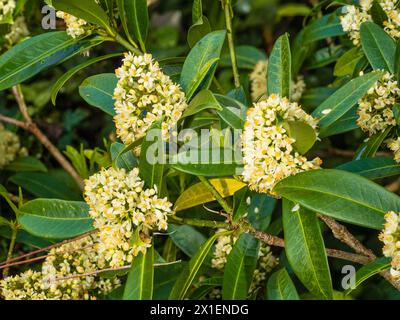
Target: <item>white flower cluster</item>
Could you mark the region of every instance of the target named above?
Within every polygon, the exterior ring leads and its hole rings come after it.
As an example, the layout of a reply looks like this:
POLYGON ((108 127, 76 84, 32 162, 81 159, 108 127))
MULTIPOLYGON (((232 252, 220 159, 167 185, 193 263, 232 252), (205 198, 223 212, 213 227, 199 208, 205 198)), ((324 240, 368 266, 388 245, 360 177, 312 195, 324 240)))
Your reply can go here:
POLYGON ((390 210, 385 216, 386 223, 382 232, 379 236, 379 238, 384 244, 383 250, 383 254, 387 257, 392 258, 392 263, 391 274, 396 280, 400 280, 400 215, 390 210))
MULTIPOLYGON (((268 64, 268 60, 261 60, 255 65, 254 69, 250 75, 251 89, 251 93, 252 101, 256 102, 267 98, 267 80, 268 64)), ((296 81, 292 81, 292 89, 291 87, 292 100, 296 102, 300 101, 301 98, 306 88, 306 85, 303 76, 298 76, 296 81)))
POLYGON ((82 239, 69 243, 63 245, 50 251, 48 256, 42 265, 41 271, 35 271, 29 270, 19 275, 8 277, 0 281, 0 293, 7 300, 92 300, 102 294, 107 294, 120 285, 119 279, 104 279, 97 275, 86 275, 104 268, 105 264, 105 259, 98 253, 97 236, 88 236, 82 239))
POLYGON ((398 162, 400 162, 400 139, 399 137, 395 139, 388 139, 386 142, 388 147, 394 154, 394 160, 398 162))
POLYGON ((5 39, 11 44, 15 44, 19 42, 21 40, 29 35, 29 31, 27 25, 25 21, 25 17, 21 16, 16 18, 13 24, 12 24, 10 32, 6 35, 5 34, 5 39))
POLYGON ((396 121, 392 109, 397 99, 400 95, 400 89, 398 88, 398 84, 396 80, 394 80, 394 76, 389 73, 386 73, 373 87, 372 86, 363 98, 359 100, 358 117, 357 124, 363 131, 367 132, 371 135, 384 130, 389 127, 396 125, 396 121))
POLYGON ((248 183, 250 189, 259 192, 272 194, 272 190, 276 183, 290 175, 294 175, 300 172, 319 168, 322 163, 321 159, 317 158, 311 161, 297 152, 293 147, 296 140, 289 136, 284 128, 284 121, 301 121, 316 129, 317 124, 317 120, 309 115, 296 103, 291 103, 285 98, 272 94, 267 100, 255 103, 253 108, 249 109, 242 138, 242 147, 244 167, 243 176, 244 181, 248 183))
MULTIPOLYGON (((360 0, 360 6, 349 5, 344 7, 345 13, 340 19, 343 30, 348 33, 350 38, 356 46, 360 46, 360 28, 362 23, 368 21, 372 21, 372 17, 370 13, 370 10, 372 6, 372 0, 360 0)), ((378 2, 387 16, 387 20, 383 22, 384 28, 387 33, 396 39, 400 38, 400 11, 398 7, 398 1, 388 0, 379 0, 378 2)))
MULTIPOLYGON (((254 272, 252 281, 251 285, 249 289, 249 293, 254 292, 264 284, 268 274, 278 265, 279 260, 275 257, 271 251, 271 249, 267 244, 261 243, 258 256, 257 266, 254 272)), ((226 266, 227 258, 233 247, 238 238, 233 235, 228 235, 219 237, 215 246, 215 249, 212 261, 212 267, 221 270, 226 266)))
POLYGON ((16 4, 15 0, 0 0, 0 21, 1 21, 7 18, 12 15, 16 6, 16 4))
POLYGON ((27 152, 26 148, 21 148, 20 141, 19 137, 14 133, 5 129, 3 125, 0 124, 0 169, 3 168, 13 161, 19 156, 26 156, 27 152))
POLYGON ((116 74, 119 79, 117 86, 114 93, 116 115, 114 119, 116 126, 118 135, 125 144, 129 144, 145 136, 147 131, 155 121, 163 120, 162 126, 163 138, 168 139, 170 130, 174 128, 187 106, 185 95, 179 86, 173 83, 171 79, 163 73, 158 63, 152 59, 151 54, 146 54, 142 56, 136 56, 131 53, 127 53, 124 58, 122 67, 116 70, 116 74))
POLYGON ((94 227, 99 229, 99 253, 103 255, 111 267, 118 267, 131 263, 134 257, 151 246, 150 230, 167 230, 167 215, 172 213, 172 205, 166 198, 162 199, 158 198, 156 189, 144 189, 144 183, 138 176, 139 172, 137 168, 127 173, 124 169, 105 169, 86 180, 85 191, 85 199, 90 207, 90 214, 94 221, 94 227))
POLYGON ((73 38, 77 38, 84 35, 88 32, 88 28, 87 27, 88 23, 84 20, 76 17, 70 14, 66 13, 62 11, 57 11, 56 15, 57 15, 58 18, 63 19, 66 25, 67 29, 66 31, 68 35, 72 37, 73 38))

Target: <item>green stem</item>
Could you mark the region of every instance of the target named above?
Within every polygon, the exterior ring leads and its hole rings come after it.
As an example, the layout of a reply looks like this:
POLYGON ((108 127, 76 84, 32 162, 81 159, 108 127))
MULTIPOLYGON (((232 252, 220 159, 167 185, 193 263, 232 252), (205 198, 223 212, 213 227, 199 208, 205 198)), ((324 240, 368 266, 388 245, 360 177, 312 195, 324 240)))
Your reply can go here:
POLYGON ((205 227, 217 229, 226 229, 229 227, 228 226, 225 222, 217 221, 204 220, 188 218, 182 218, 175 215, 173 215, 168 218, 170 222, 184 225, 185 224, 198 227, 205 227))
POLYGON ((137 55, 143 55, 143 54, 140 50, 136 48, 130 43, 118 34, 117 34, 114 39, 120 44, 127 49, 133 53, 137 55))
POLYGON ((214 187, 205 177, 201 176, 199 176, 199 178, 201 181, 207 188, 212 194, 226 212, 227 213, 231 215, 233 214, 233 210, 225 200, 220 194, 214 187))
MULTIPOLYGON (((13 254, 14 249, 17 235, 18 231, 17 227, 13 225, 12 227, 12 231, 10 243, 8 252, 7 257, 7 261, 11 259, 13 254)), ((9 277, 8 276, 9 272, 9 268, 5 268, 3 271, 3 278, 9 277)))
POLYGON ((237 58, 235 49, 233 32, 232 23, 232 11, 231 0, 225 0, 222 2, 225 15, 226 25, 228 41, 233 72, 234 78, 235 88, 241 88, 240 79, 238 68, 237 58))

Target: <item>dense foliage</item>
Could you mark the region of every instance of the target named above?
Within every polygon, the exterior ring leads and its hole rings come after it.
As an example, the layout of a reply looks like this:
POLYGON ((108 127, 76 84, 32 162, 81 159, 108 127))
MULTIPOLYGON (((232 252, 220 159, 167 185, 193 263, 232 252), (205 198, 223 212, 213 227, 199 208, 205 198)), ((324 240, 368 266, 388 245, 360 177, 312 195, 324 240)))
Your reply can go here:
POLYGON ((44 1, 0 0, 0 272, 0 299, 222 299, 293 300, 322 299, 400 299, 400 87, 400 3, 389 0, 290 1, 268 0, 50 0, 44 1))

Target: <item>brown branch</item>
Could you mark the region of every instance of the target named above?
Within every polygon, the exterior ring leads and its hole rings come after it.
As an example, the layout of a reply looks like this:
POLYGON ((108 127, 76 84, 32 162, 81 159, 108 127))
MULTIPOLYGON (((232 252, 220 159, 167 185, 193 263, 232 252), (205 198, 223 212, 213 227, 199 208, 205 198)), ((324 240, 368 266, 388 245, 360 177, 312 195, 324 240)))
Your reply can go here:
POLYGON ((27 106, 22 93, 21 89, 19 85, 12 87, 13 93, 18 104, 20 111, 23 116, 25 121, 23 122, 7 117, 0 115, 0 121, 11 124, 15 125, 33 134, 41 143, 52 155, 69 175, 74 179, 81 189, 83 189, 84 184, 82 179, 70 163, 58 149, 47 137, 39 128, 29 115, 27 106))

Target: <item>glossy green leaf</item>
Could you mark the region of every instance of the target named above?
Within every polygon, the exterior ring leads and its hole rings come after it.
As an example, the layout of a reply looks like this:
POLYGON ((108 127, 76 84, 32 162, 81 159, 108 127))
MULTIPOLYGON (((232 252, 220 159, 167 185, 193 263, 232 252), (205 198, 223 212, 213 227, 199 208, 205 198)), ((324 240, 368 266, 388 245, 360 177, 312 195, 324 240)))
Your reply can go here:
POLYGON ((274 188, 274 192, 315 212, 323 214, 345 222, 370 228, 381 230, 384 223, 384 216, 386 212, 392 210, 397 212, 400 208, 400 197, 388 191, 382 187, 363 177, 349 172, 331 169, 321 169, 301 173, 287 178, 278 183, 274 188))
POLYGON ((74 67, 67 71, 64 75, 59 78, 52 88, 51 97, 53 105, 56 105, 56 102, 57 96, 60 90, 65 84, 69 79, 70 79, 77 73, 83 69, 96 63, 105 60, 115 57, 119 56, 122 54, 120 53, 113 53, 115 54, 110 54, 90 59, 74 67))
POLYGON ((5 167, 4 170, 18 172, 47 172, 47 169, 45 165, 38 159, 34 157, 20 157, 15 160, 5 167))
POLYGON ((337 167, 337 169, 351 172, 356 173, 367 178, 372 180, 376 179, 380 179, 397 175, 400 175, 400 164, 396 162, 393 158, 387 157, 378 157, 374 158, 368 158, 351 161, 341 165, 337 167))
POLYGON ((185 225, 177 226, 169 223, 168 230, 171 238, 176 246, 185 254, 189 257, 193 257, 202 244, 206 242, 206 238, 203 234, 193 227, 189 225, 185 225))
POLYGON ((227 258, 227 262, 224 268, 223 284, 222 288, 222 298, 225 300, 245 300, 247 297, 257 263, 260 245, 259 240, 256 239, 251 235, 244 233, 240 237, 235 243, 227 258))
POLYGON ((73 39, 64 32, 48 32, 28 39, 15 46, 0 56, 0 90, 7 89, 17 84, 21 83, 37 74, 43 70, 60 62, 78 52, 81 47, 77 39, 73 39))
POLYGON ((194 280, 198 274, 199 270, 210 251, 214 243, 219 237, 227 235, 232 232, 222 232, 216 234, 210 238, 203 244, 201 246, 194 256, 191 259, 177 280, 170 294, 169 299, 172 300, 184 300, 194 280))
POLYGON ((394 62, 396 49, 396 45, 393 39, 379 26, 372 22, 363 22, 360 29, 361 42, 363 50, 371 65, 375 70, 385 70, 394 73, 394 62))
POLYGON ((290 264, 297 276, 308 290, 316 296, 322 299, 332 299, 333 295, 332 282, 324 244, 321 232, 316 214, 300 207, 294 203, 285 199, 283 202, 283 221, 285 244, 285 251, 290 264))
POLYGON ((255 193, 257 192, 251 192, 248 199, 246 201, 250 200, 250 204, 248 205, 247 212, 247 218, 251 225, 257 230, 261 231, 266 232, 270 224, 272 217, 273 212, 277 203, 277 200, 265 194, 255 193))
POLYGON ((18 221, 24 230, 36 236, 53 239, 62 239, 74 237, 89 231, 93 230, 93 222, 89 215, 89 206, 84 202, 67 201, 55 199, 37 199, 26 203, 21 207, 19 209, 18 221))
POLYGON ((222 108, 222 110, 217 110, 217 113, 220 117, 230 128, 235 129, 243 129, 246 117, 247 107, 237 100, 231 97, 216 94, 215 96, 218 102, 222 108))
POLYGON ((191 116, 204 110, 209 109, 222 110, 222 108, 219 104, 213 93, 209 90, 208 89, 200 91, 195 97, 194 97, 185 111, 182 117, 186 117, 191 116))
POLYGON ((350 76, 353 75, 355 69, 357 65, 361 59, 363 55, 360 51, 359 48, 356 47, 349 50, 345 53, 338 59, 334 69, 334 74, 336 77, 340 77, 348 75, 350 76))
MULTIPOLYGON (((267 61, 267 55, 261 50, 253 46, 241 45, 243 46, 236 46, 235 50, 236 54, 238 67, 239 69, 250 70, 252 71, 257 63, 262 60, 267 61)), ((220 66, 227 67, 231 67, 232 63, 231 58, 229 53, 221 55, 220 66)))
POLYGON ((111 156, 113 162, 114 160, 117 168, 122 168, 129 171, 138 166, 138 161, 135 156, 134 156, 132 151, 124 153, 120 156, 117 156, 122 152, 125 147, 122 143, 114 142, 110 147, 111 156))
POLYGON ((388 21, 388 17, 386 13, 383 9, 379 2, 376 0, 374 0, 372 3, 370 11, 370 13, 372 17, 373 22, 380 26, 384 26, 384 22, 387 21, 388 21))
POLYGON ((286 97, 290 98, 291 92, 292 71, 291 60, 291 55, 289 39, 287 34, 285 34, 276 41, 270 56, 268 66, 267 82, 268 86, 268 94, 278 94, 282 97, 286 97))
POLYGON ((154 248, 152 245, 146 252, 145 254, 141 253, 136 257, 134 259, 125 285, 123 297, 124 300, 151 300, 153 296, 154 274, 154 248))
POLYGON ((283 125, 288 134, 291 138, 295 139, 293 146, 299 154, 304 154, 308 152, 312 148, 315 143, 317 139, 316 133, 314 129, 309 125, 304 122, 300 121, 287 121, 283 125))
MULTIPOLYGON (((175 211, 181 211, 203 204, 217 200, 202 182, 200 182, 190 187, 183 192, 179 197, 175 203, 175 211)), ((244 188, 247 185, 238 180, 234 179, 210 179, 209 181, 219 193, 224 198, 231 196, 239 190, 244 188)))
POLYGON ((191 100, 195 93, 202 89, 207 89, 214 75, 216 64, 220 58, 220 54, 226 37, 226 31, 215 31, 210 33, 203 38, 193 47, 184 63, 181 76, 180 83, 187 96, 188 100, 191 100))
POLYGON ((343 86, 334 93, 326 100, 312 113, 313 117, 320 119, 319 125, 320 127, 320 136, 325 137, 324 131, 326 130, 350 110, 366 93, 381 77, 383 73, 377 72, 372 72, 352 80, 343 86))
POLYGON ((268 280, 266 294, 266 298, 269 300, 300 300, 296 288, 291 279, 287 271, 284 268, 272 274, 268 280))
POLYGON ((306 44, 331 37, 334 37, 344 35, 345 33, 342 28, 340 20, 338 16, 334 14, 329 14, 321 17, 313 22, 304 29, 303 44, 306 44))
POLYGON ((121 20, 125 33, 128 38, 133 43, 138 42, 142 51, 146 52, 146 47, 145 45, 147 37, 149 25, 149 17, 147 5, 147 0, 117 0, 117 5, 121 20))
POLYGON ((118 80, 115 74, 107 73, 105 74, 99 74, 85 79, 79 88, 79 92, 81 97, 90 105, 98 108, 111 116, 115 116, 114 101, 113 96, 116 85, 118 80))
POLYGON ((365 158, 374 157, 376 153, 392 129, 390 127, 385 130, 377 133, 368 138, 367 140, 362 143, 356 151, 356 154, 354 158, 356 160, 365 158))

